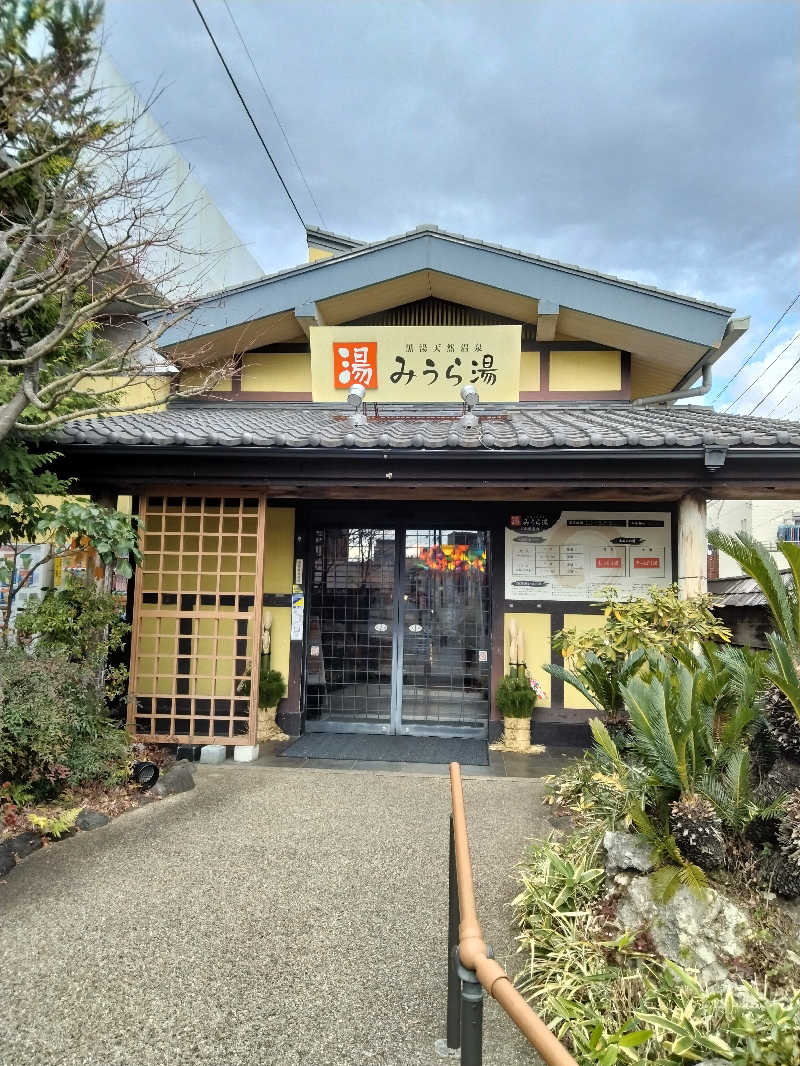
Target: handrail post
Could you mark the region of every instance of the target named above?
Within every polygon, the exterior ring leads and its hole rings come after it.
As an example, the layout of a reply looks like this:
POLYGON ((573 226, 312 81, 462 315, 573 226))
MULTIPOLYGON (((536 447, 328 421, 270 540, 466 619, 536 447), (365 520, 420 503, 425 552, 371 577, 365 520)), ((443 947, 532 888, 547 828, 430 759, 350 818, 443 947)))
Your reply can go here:
POLYGON ((460 1048, 461 1012, 460 981, 457 970, 458 964, 458 933, 460 917, 453 823, 453 817, 451 812, 449 823, 449 903, 448 926, 448 985, 447 1008, 447 1048, 453 1050, 460 1048))
POLYGON ((459 964, 458 973, 461 983, 461 1066, 481 1066, 482 1060, 483 1012, 484 990, 475 972, 459 964))

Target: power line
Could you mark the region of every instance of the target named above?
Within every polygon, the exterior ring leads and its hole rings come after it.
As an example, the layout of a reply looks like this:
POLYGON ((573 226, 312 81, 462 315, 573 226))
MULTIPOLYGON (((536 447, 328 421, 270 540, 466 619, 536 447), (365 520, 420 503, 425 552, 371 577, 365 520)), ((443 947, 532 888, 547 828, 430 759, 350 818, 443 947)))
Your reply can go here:
POLYGON ((298 218, 305 229, 308 228, 276 164, 240 91, 233 75, 196 0, 192 0, 193 5, 236 93, 265 152, 286 194, 289 199, 298 218))
POLYGON ((739 367, 736 372, 717 393, 711 403, 713 405, 740 374, 744 368, 752 359, 794 306, 800 299, 800 294, 799 292, 755 348, 739 367))
MULTIPOLYGON (((774 391, 800 362, 800 355, 796 359, 773 387, 770 393, 766 393, 762 398, 748 414, 748 416, 752 416, 774 391)), ((794 341, 798 339, 798 333, 783 350, 780 354, 783 354, 794 341)))
MULTIPOLYGON (((797 339, 798 335, 797 333, 784 347, 769 363, 765 365, 762 371, 762 377, 797 339)), ((752 389, 758 379, 754 379, 731 403, 729 403, 722 413, 727 413, 732 407, 736 405, 743 396, 752 389)))
POLYGON ((326 227, 325 220, 290 142, 288 136, 255 64, 252 55, 235 19, 227 0, 222 0, 238 37, 245 52, 268 105, 283 136, 284 140, 307 191, 309 196, 313 203, 323 227, 326 227))

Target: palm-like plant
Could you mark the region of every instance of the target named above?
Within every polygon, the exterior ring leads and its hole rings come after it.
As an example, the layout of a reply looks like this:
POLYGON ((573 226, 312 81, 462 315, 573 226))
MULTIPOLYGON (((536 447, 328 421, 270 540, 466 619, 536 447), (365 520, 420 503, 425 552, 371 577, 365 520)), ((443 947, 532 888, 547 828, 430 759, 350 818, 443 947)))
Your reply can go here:
POLYGON ((638 671, 646 661, 645 650, 637 649, 623 660, 611 661, 601 658, 592 652, 587 652, 575 665, 575 669, 569 669, 558 664, 545 664, 544 669, 552 676, 576 688, 598 711, 612 721, 618 720, 624 712, 624 699, 621 689, 638 671))
POLYGON ((781 572, 766 547, 744 531, 732 536, 713 530, 709 535, 709 543, 733 558, 747 575, 757 582, 766 599, 777 631, 768 634, 767 638, 772 654, 765 670, 765 676, 783 695, 790 705, 800 724, 800 545, 788 542, 779 543, 778 548, 786 560, 791 574, 791 582, 788 587, 781 572))

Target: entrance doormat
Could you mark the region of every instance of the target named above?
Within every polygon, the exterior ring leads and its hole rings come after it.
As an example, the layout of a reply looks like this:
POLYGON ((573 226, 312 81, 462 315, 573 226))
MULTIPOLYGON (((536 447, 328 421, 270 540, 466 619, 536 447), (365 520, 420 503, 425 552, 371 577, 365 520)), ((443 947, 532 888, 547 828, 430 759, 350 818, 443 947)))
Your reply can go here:
POLYGON ((466 765, 489 765, 488 746, 486 740, 472 739, 348 733, 306 733, 279 754, 283 757, 392 762, 427 763, 447 764, 454 761, 466 765))

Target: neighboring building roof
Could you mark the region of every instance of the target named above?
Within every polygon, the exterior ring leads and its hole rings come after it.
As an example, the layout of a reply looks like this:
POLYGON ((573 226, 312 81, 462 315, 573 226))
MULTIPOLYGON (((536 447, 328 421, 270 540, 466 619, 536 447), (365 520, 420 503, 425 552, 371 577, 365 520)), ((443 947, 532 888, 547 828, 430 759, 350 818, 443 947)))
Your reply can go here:
MULTIPOLYGON (((708 581, 708 590, 713 594, 715 606, 720 608, 731 607, 767 607, 766 597, 755 580, 746 576, 733 577, 712 580, 708 581)), ((789 570, 781 571, 785 583, 789 584, 791 580, 791 574, 789 570)))
POLYGON ((722 414, 705 407, 633 407, 627 404, 592 405, 484 404, 479 406, 480 424, 474 429, 460 424, 461 405, 414 406, 379 404, 377 416, 369 416, 365 424, 354 426, 347 408, 339 405, 226 402, 189 403, 176 401, 167 410, 72 421, 53 434, 61 445, 171 446, 232 448, 487 449, 562 449, 691 448, 713 447, 727 449, 782 446, 800 447, 800 423, 722 414))

